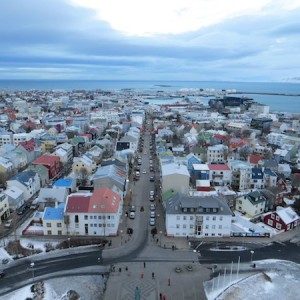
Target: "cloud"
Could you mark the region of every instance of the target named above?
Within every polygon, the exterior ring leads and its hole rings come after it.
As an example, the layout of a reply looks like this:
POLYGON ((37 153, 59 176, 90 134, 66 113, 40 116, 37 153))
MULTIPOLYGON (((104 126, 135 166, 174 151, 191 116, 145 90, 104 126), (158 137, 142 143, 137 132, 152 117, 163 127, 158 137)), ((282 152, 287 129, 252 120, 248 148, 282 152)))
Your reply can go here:
POLYGON ((160 1, 161 11, 157 9, 158 1, 141 1, 145 6, 134 1, 97 1, 61 0, 13 0, 0 2, 0 78, 95 79, 131 79, 196 80, 225 79, 260 80, 265 81, 299 76, 300 61, 298 52, 300 40, 298 34, 300 11, 297 1, 239 1, 229 0, 219 1, 215 0, 209 1, 160 1), (113 21, 116 15, 124 25, 132 16, 133 5, 137 5, 140 11, 135 10, 135 27, 140 33, 126 32, 126 27, 119 28, 113 21), (167 26, 158 33, 159 22, 167 26), (209 5, 218 3, 215 10, 209 5), (247 6, 240 6, 241 2, 248 2, 247 6), (108 13, 116 14, 111 20, 108 13), (149 29, 148 19, 153 21, 149 29), (169 35, 172 26, 175 31, 169 35), (225 8, 219 3, 227 3, 225 8), (186 17, 192 19, 188 23, 186 17), (101 7, 95 4, 101 2, 101 7), (145 12, 149 9, 147 17, 145 12))

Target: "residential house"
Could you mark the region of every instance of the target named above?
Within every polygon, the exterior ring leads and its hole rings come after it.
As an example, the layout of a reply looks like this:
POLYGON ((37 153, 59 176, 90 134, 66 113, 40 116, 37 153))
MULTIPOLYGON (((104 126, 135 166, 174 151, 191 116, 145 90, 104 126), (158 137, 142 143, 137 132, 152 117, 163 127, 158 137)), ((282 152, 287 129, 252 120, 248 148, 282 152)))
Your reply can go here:
POLYGON ((184 194, 188 192, 189 191, 189 187, 190 175, 186 166, 181 164, 171 163, 169 164, 161 164, 161 187, 162 193, 163 193, 169 190, 173 190, 184 194))
POLYGON ((5 184, 8 179, 12 176, 14 171, 14 167, 11 161, 10 160, 0 156, 0 180, 1 184, 5 184))
POLYGON ((122 212, 122 203, 118 194, 107 188, 102 188, 100 189, 95 189, 94 193, 79 193, 73 194, 68 197, 65 212, 67 223, 67 228, 68 234, 77 235, 104 236, 113 236, 117 235, 121 212, 122 212))
POLYGON ((74 162, 72 166, 72 171, 80 177, 84 175, 90 175, 94 173, 96 171, 97 167, 97 166, 93 158, 90 154, 86 153, 81 157, 76 157, 74 158, 74 162))
POLYGON ((27 157, 27 162, 30 163, 36 158, 41 155, 41 152, 37 146, 37 145, 33 138, 32 138, 28 141, 22 142, 21 141, 17 147, 17 149, 23 149, 27 151, 25 153, 27 157))
POLYGON ((45 155, 41 156, 32 162, 33 165, 41 165, 45 166, 48 170, 49 175, 49 179, 52 180, 57 178, 60 176, 61 168, 60 158, 59 156, 49 155, 45 155))
POLYGON ((233 160, 228 162, 228 164, 232 172, 232 182, 231 184, 234 189, 241 191, 246 190, 250 188, 251 182, 252 167, 250 163, 244 161, 238 160, 233 160))
POLYGON ((250 154, 248 157, 248 161, 253 167, 257 167, 259 166, 259 162, 260 164, 263 160, 263 156, 262 155, 254 154, 250 154))
POLYGON ((262 168, 252 168, 251 183, 250 187, 252 188, 250 189, 263 189, 264 187, 264 173, 262 168))
POLYGON ((291 230, 297 227, 299 224, 300 217, 299 216, 291 207, 286 207, 284 208, 280 206, 278 206, 275 211, 268 214, 264 216, 264 223, 278 230, 287 231, 291 230))
POLYGON ((289 178, 290 178, 291 174, 291 169, 289 164, 278 164, 278 172, 282 174, 283 174, 286 179, 289 178))
POLYGON ((277 174, 270 169, 268 168, 263 168, 264 180, 264 186, 265 188, 274 187, 277 185, 277 174))
POLYGON ((37 173, 38 173, 40 179, 40 183, 41 187, 43 187, 49 183, 49 174, 48 170, 45 166, 41 165, 32 165, 32 164, 25 170, 31 170, 37 173))
POLYGON ((35 172, 31 170, 26 170, 24 171, 19 173, 10 178, 7 182, 7 187, 12 188, 16 187, 22 190, 24 194, 24 200, 26 201, 32 198, 35 194, 39 192, 41 187, 40 184, 40 179, 38 173, 35 172))
POLYGON ((214 196, 204 197, 197 197, 184 195, 179 192, 163 202, 163 205, 165 209, 166 231, 167 236, 180 237, 186 236, 195 238, 212 237, 225 237, 230 236, 231 230, 232 212, 228 206, 227 203, 214 196))
POLYGON ((275 210, 276 207, 283 204, 283 200, 286 193, 287 192, 283 190, 279 187, 275 186, 273 187, 269 187, 263 190, 262 193, 266 199, 266 205, 265 209, 266 211, 275 210))
POLYGON ((15 210, 22 206, 24 203, 24 191, 16 186, 11 186, 13 187, 9 187, 5 190, 3 192, 8 198, 9 206, 10 210, 15 210))
POLYGON ((232 172, 228 165, 224 164, 208 164, 209 174, 209 179, 212 185, 215 186, 224 186, 229 185, 231 184, 232 172))
POLYGON ((283 161, 290 161, 291 157, 290 156, 290 151, 289 151, 285 149, 276 149, 276 150, 273 155, 274 155, 274 159, 280 164, 283 161))
POLYGON ((266 199, 263 195, 263 194, 258 191, 254 191, 249 193, 248 194, 237 197, 236 202, 236 210, 246 214, 250 217, 254 217, 259 215, 265 212, 266 203, 266 199))
POLYGON ((56 188, 65 188, 67 189, 69 194, 76 191, 76 180, 71 178, 62 178, 60 179, 59 179, 53 183, 53 187, 56 188))
POLYGON ((207 163, 225 163, 227 159, 228 147, 222 144, 216 144, 218 145, 210 146, 207 149, 207 163))
POLYGON ((191 175, 192 176, 196 174, 193 174, 193 164, 201 164, 202 162, 200 158, 196 155, 192 153, 190 153, 186 156, 187 162, 187 168, 189 172, 191 175))
POLYGON ((1 224, 6 220, 9 218, 10 214, 10 210, 8 197, 5 193, 1 192, 0 193, 0 224, 1 224))
POLYGON ((44 211, 42 219, 43 227, 43 232, 45 236, 47 236, 52 235, 50 236, 56 235, 60 236, 61 235, 66 235, 67 231, 66 229, 66 225, 64 221, 65 220, 64 215, 65 205, 66 204, 62 203, 56 207, 46 207, 44 211))
POLYGON ((66 203, 66 199, 68 195, 68 191, 66 188, 58 187, 52 188, 46 187, 41 189, 39 194, 38 197, 38 202, 40 209, 44 209, 46 207, 56 207, 60 204, 62 203, 66 203))

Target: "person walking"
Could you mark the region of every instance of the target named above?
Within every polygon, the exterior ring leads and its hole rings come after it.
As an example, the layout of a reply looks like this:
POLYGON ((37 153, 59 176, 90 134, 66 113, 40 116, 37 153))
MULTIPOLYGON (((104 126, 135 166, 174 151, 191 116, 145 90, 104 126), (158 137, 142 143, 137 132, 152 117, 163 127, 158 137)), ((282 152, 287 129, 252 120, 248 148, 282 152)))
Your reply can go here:
POLYGON ((144 264, 144 268, 146 268, 146 262, 142 263, 144 264))
POLYGON ((155 275, 153 271, 152 274, 152 279, 155 279, 155 275))

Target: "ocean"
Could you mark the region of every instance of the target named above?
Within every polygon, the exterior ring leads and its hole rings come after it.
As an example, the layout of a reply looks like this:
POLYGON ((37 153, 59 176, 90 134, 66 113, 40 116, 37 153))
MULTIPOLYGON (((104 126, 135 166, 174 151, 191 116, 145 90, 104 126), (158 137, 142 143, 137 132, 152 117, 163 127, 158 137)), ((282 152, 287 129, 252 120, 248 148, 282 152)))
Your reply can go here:
MULTIPOLYGON (((197 88, 197 89, 234 90, 242 92, 249 92, 250 94, 242 94, 263 104, 269 105, 271 111, 300 113, 300 83, 287 83, 237 82, 215 81, 141 81, 111 80, 24 80, 0 80, 0 90, 6 89, 15 90, 65 90, 70 91, 75 89, 96 90, 96 89, 109 90, 132 89, 140 91, 150 91, 161 90, 170 92, 186 88, 188 89, 197 88), (260 94, 252 94, 250 93, 273 93, 299 95, 297 96, 270 95, 260 94)), ((204 98, 202 103, 206 103, 208 100, 204 98)))

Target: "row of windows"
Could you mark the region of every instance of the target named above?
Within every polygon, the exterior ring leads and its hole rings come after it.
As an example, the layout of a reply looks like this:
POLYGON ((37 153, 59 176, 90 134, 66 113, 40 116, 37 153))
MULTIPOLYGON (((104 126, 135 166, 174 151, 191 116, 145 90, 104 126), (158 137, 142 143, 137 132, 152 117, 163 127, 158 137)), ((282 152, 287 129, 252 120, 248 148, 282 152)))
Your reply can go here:
MULTIPOLYGON (((52 235, 52 231, 50 230, 48 230, 47 233, 48 235, 52 235)), ((62 231, 58 230, 60 231, 57 231, 57 235, 62 235, 62 231)))
POLYGON ((108 224, 102 223, 104 224, 90 224, 90 227, 115 227, 115 224, 111 223, 113 224, 108 224))
MULTIPOLYGON (((216 225, 211 225, 211 228, 210 227, 209 225, 205 225, 205 229, 216 229, 217 227, 216 225)), ((185 225, 184 223, 182 226, 182 229, 186 229, 187 227, 186 223, 185 225)), ((180 229, 180 227, 181 229, 180 224, 176 224, 176 229, 180 229)), ((222 229, 222 225, 218 225, 218 230, 219 229, 222 229)), ((193 229, 194 227, 191 223, 190 225, 190 229, 193 229)))
MULTIPOLYGON (((215 216, 209 217, 211 216, 207 216, 204 218, 208 221, 211 220, 216 221, 217 219, 217 217, 215 216)), ((186 216, 182 216, 182 219, 181 216, 177 216, 176 219, 178 221, 182 220, 181 219, 185 221, 189 218, 186 216)), ((219 216, 218 219, 219 221, 223 221, 223 216, 219 216)), ((191 216, 190 215, 189 220, 193 221, 195 219, 193 218, 195 217, 191 216)), ((201 220, 202 222, 202 218, 201 216, 201 220)))
MULTIPOLYGON (((56 223, 56 227, 62 227, 62 223, 56 223)), ((46 223, 47 228, 48 227, 52 227, 52 224, 50 223, 46 223)))
MULTIPOLYGON (((99 219, 99 220, 103 219, 114 220, 114 215, 110 216, 111 215, 106 216, 96 215, 92 215, 94 216, 90 216, 90 220, 95 219, 99 219)), ((85 215, 84 218, 84 220, 88 220, 88 215, 85 215)))
MULTIPOLYGON (((206 237, 211 236, 213 237, 216 236, 216 234, 215 233, 211 233, 211 234, 206 233, 204 234, 206 237)), ((182 236, 183 235, 188 236, 188 234, 186 233, 180 234, 182 233, 176 232, 175 235, 178 236, 182 236)), ((220 233, 218 233, 217 236, 221 237, 223 235, 220 233)))

